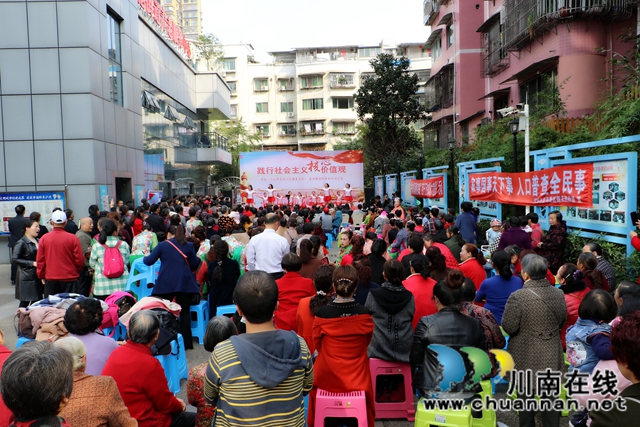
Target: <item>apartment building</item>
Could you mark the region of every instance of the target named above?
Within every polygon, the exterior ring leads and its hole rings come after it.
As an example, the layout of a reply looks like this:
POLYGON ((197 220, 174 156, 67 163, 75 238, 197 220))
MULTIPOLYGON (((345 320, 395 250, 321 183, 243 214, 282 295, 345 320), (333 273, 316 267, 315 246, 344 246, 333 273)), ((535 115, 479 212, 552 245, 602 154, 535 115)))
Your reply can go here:
POLYGON ((189 40, 197 40, 200 35, 202 35, 202 19, 201 0, 159 0, 164 8, 165 15, 175 22, 182 30, 185 36, 189 40))
MULTIPOLYGON (((389 44, 382 43, 376 46, 363 46, 353 45, 298 48, 286 51, 269 52, 272 62, 268 63, 255 62, 253 47, 248 44, 226 45, 223 68, 226 80, 231 90, 231 118, 242 120, 252 132, 261 136, 263 150, 318 150, 331 149, 334 143, 356 134, 357 115, 355 110, 353 97, 363 81, 374 74, 369 62, 382 52, 408 57, 411 62, 411 72, 418 73, 422 86, 428 80, 431 66, 431 61, 421 43, 389 44)), ((417 97, 424 99, 424 89, 416 93, 417 97)), ((417 123, 415 128, 420 129, 425 123, 417 123)))
POLYGON ((637 22, 636 1, 623 0, 498 0, 491 2, 469 2, 461 0, 423 0, 424 11, 423 16, 424 24, 431 27, 431 34, 426 43, 433 60, 432 76, 426 86, 427 107, 433 112, 433 121, 425 127, 425 140, 437 147, 444 147, 451 138, 465 144, 471 139, 473 128, 498 118, 498 109, 528 102, 533 113, 541 102, 548 102, 549 87, 557 87, 568 117, 581 117, 592 113, 594 104, 617 85, 618 72, 611 65, 611 53, 624 56, 633 46, 620 38, 625 34, 635 34, 637 22))

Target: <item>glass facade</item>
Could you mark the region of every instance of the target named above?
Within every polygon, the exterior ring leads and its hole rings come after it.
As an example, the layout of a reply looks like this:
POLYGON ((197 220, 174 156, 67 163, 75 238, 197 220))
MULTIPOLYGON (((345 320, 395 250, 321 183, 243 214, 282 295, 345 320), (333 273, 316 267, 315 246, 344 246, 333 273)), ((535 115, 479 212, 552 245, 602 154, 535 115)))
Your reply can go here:
POLYGON ((109 69, 110 95, 111 102, 116 104, 122 106, 122 71, 121 48, 121 19, 116 16, 109 8, 108 10, 107 22, 108 28, 108 56, 109 60, 108 65, 109 69))
POLYGON ((219 147, 226 149, 226 139, 214 132, 205 134, 208 124, 206 118, 198 116, 152 85, 142 79, 142 118, 146 190, 162 190, 165 195, 198 193, 205 194, 210 173, 210 166, 197 164, 197 148, 219 147), (171 182, 175 183, 173 190, 171 182), (163 168, 157 164, 163 164, 163 168))

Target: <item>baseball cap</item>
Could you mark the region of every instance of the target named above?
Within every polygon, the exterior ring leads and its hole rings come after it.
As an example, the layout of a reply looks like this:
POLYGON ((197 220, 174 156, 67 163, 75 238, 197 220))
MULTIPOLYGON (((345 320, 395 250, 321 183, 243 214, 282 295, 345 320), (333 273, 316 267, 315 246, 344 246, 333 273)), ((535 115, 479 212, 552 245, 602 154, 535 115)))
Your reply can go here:
POLYGON ((329 213, 329 208, 325 207, 324 209, 324 213, 329 213))
POLYGON ((66 214, 62 211, 56 211, 52 213, 52 217, 51 219, 53 223, 58 224, 64 224, 67 220, 66 214))

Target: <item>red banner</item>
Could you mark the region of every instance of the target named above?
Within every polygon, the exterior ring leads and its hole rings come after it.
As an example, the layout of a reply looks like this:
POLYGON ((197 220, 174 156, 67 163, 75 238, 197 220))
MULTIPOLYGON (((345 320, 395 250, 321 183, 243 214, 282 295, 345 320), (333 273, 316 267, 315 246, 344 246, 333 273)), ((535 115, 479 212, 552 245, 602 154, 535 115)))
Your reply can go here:
POLYGON ((414 197, 423 198, 444 198, 444 175, 439 177, 421 180, 411 179, 411 193, 414 197))
POLYGON ((494 201, 507 204, 525 206, 575 206, 592 207, 593 163, 588 164, 563 165, 539 171, 524 173, 503 173, 499 172, 481 173, 469 173, 468 178, 470 200, 494 201))

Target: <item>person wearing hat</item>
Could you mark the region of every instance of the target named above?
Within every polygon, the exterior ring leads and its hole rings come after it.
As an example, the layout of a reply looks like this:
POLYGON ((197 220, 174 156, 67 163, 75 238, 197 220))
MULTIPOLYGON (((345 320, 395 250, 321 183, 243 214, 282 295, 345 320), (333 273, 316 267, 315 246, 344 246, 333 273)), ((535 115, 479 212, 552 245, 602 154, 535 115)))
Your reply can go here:
POLYGON ((45 282, 44 291, 44 297, 65 292, 78 292, 78 280, 80 272, 83 268, 85 259, 78 237, 65 231, 67 220, 66 214, 60 210, 52 213, 51 221, 54 229, 40 239, 36 260, 37 276, 45 282))
POLYGON ((493 245, 497 238, 498 239, 499 239, 501 234, 500 230, 502 225, 500 220, 496 218, 495 218, 491 220, 490 225, 490 229, 487 230, 486 235, 487 240, 489 245, 493 245))
POLYGON ((332 226, 333 218, 333 217, 328 207, 325 207, 323 211, 323 215, 320 216, 320 219, 321 227, 324 233, 332 233, 333 229, 333 224, 332 226))

